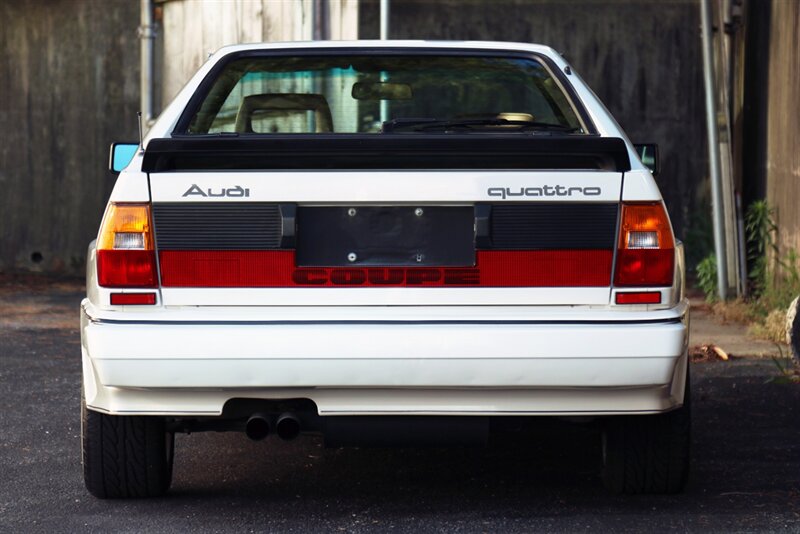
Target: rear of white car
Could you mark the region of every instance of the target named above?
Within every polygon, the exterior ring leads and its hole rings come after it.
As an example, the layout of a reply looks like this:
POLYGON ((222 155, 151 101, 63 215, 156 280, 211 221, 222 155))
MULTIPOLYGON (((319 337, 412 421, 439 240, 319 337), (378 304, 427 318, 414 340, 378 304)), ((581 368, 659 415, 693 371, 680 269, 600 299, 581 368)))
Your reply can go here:
POLYGON ((89 251, 87 297, 82 304, 85 478, 89 491, 100 497, 155 496, 169 488, 173 432, 237 429, 258 440, 273 434, 288 440, 303 432, 322 433, 327 444, 485 443, 493 418, 525 416, 604 417, 605 480, 612 490, 626 492, 675 492, 684 486, 688 466, 687 304, 683 296, 683 260, 657 187, 617 124, 561 57, 547 47, 501 43, 387 42, 231 46, 215 54, 164 113, 119 178, 98 235, 89 251))

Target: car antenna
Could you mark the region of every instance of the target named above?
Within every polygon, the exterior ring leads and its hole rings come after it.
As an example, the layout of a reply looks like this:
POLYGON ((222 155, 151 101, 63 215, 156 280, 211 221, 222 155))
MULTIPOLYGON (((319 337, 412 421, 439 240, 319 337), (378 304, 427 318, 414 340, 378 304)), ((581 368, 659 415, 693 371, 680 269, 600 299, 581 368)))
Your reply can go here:
POLYGON ((143 152, 144 150, 143 143, 143 139, 142 116, 142 112, 137 110, 138 126, 139 138, 139 142, 140 152, 144 153, 143 152))

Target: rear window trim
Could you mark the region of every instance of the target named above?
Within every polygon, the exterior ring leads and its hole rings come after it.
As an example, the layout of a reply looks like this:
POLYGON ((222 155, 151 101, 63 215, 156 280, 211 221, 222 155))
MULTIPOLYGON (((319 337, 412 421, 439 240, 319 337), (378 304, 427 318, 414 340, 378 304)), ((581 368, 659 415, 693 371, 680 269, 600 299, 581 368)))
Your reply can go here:
MULTIPOLYGON (((216 63, 200 83, 182 112, 171 133, 172 137, 185 137, 206 136, 210 134, 194 134, 188 132, 189 125, 221 72, 232 62, 244 58, 360 55, 365 56, 407 56, 411 55, 430 56, 457 56, 494 57, 520 59, 530 59, 540 62, 565 93, 569 103, 577 115, 586 135, 599 135, 596 128, 577 93, 565 75, 552 59, 543 54, 527 51, 498 49, 444 48, 389 47, 382 48, 345 47, 327 48, 290 48, 270 50, 259 49, 238 51, 227 54, 216 63)), ((272 134, 252 134, 247 137, 267 136, 272 134)))

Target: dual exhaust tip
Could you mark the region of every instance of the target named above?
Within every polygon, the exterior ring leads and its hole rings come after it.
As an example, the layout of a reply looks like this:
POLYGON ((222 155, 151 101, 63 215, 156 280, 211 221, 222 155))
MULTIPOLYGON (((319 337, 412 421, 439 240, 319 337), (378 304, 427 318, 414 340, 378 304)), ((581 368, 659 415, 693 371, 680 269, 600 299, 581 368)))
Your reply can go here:
MULTIPOLYGON (((247 421, 245 427, 245 433, 250 440, 259 441, 265 439, 273 429, 268 415, 257 413, 251 416, 247 421)), ((274 430, 278 437, 286 441, 290 441, 296 438, 300 434, 301 426, 299 419, 293 414, 289 413, 285 413, 278 416, 274 426, 274 430)))

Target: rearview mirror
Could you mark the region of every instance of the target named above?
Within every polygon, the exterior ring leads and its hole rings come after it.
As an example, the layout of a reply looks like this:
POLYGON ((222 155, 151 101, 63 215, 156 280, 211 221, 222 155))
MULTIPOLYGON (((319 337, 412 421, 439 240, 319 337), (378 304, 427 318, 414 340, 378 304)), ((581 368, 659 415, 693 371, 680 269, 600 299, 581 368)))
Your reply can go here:
POLYGON ((648 143, 646 144, 636 144, 634 147, 641 161, 651 172, 656 177, 660 172, 660 166, 658 144, 648 143))
POLYGON ((109 170, 113 173, 117 174, 127 166, 133 158, 138 148, 138 143, 112 143, 110 148, 109 161, 109 170))
POLYGON ((412 98, 412 90, 410 84, 383 82, 358 82, 353 85, 351 93, 352 97, 357 100, 407 100, 412 98))

